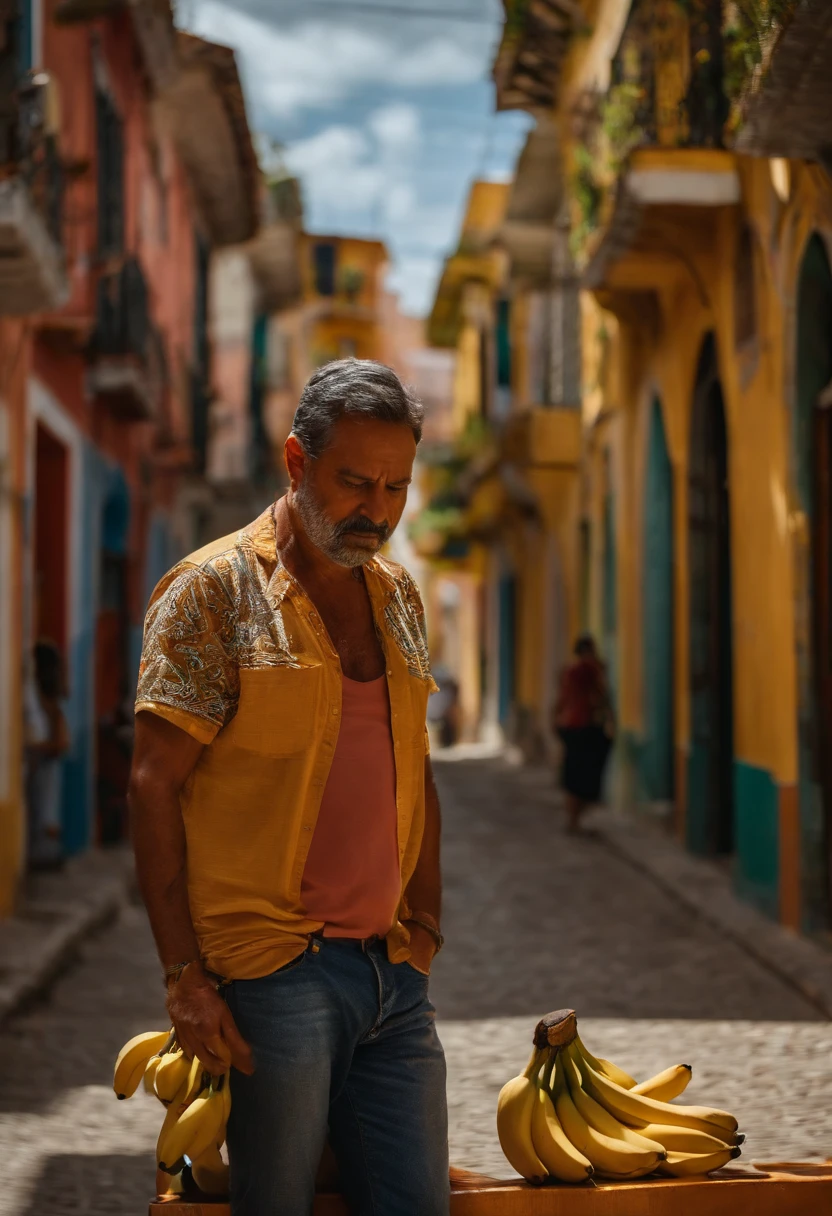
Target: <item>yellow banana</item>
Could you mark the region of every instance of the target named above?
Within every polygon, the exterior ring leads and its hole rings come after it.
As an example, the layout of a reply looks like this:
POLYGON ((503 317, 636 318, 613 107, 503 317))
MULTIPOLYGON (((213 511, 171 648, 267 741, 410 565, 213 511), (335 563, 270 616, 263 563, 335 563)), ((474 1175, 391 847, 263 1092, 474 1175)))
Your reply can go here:
POLYGON ((719 1151, 735 1145, 736 1134, 724 1133, 726 1140, 696 1129, 657 1124, 651 1124, 639 1128, 639 1134, 659 1143, 669 1152, 706 1154, 719 1151))
POLYGON ((666 1176, 677 1177, 686 1177, 706 1174, 723 1167, 741 1154, 741 1149, 737 1146, 723 1148, 719 1151, 707 1154, 694 1154, 679 1152, 670 1152, 666 1160, 660 1164, 656 1171, 666 1176))
POLYGON ((623 1124, 583 1090, 581 1071, 577 1061, 569 1048, 562 1055, 563 1068, 570 1095, 579 1113, 592 1128, 615 1140, 623 1140, 637 1148, 663 1156, 665 1152, 663 1144, 652 1138, 623 1124))
POLYGON ((638 1084, 631 1088, 632 1093, 651 1097, 658 1100, 667 1102, 677 1097, 683 1092, 689 1083, 692 1073, 691 1065, 679 1064, 666 1069, 655 1076, 638 1084))
POLYGON ((175 1097, 188 1077, 192 1068, 192 1062, 187 1059, 180 1049, 163 1057, 156 1071, 154 1089, 157 1097, 167 1106, 175 1097))
POLYGON ((729 1113, 715 1108, 675 1105, 634 1093, 615 1084, 584 1062, 584 1084, 591 1096, 621 1121, 638 1128, 648 1124, 656 1123, 697 1129, 716 1136, 720 1136, 720 1129, 732 1133, 737 1131, 737 1120, 729 1113))
POLYGON ((151 1057, 147 1063, 143 1075, 143 1083, 145 1091, 151 1094, 155 1093, 154 1088, 155 1074, 163 1058, 157 1054, 151 1057))
POLYGON ((529 1182, 536 1185, 541 1184, 549 1174, 536 1152, 532 1139, 532 1117, 538 1089, 537 1080, 543 1054, 535 1048, 525 1072, 504 1084, 498 1099, 497 1128, 501 1147, 508 1161, 517 1172, 529 1182))
POLYGON ((559 1060, 556 1064, 553 1097, 558 1119, 569 1140, 591 1163, 599 1175, 615 1179, 637 1178, 654 1171, 660 1159, 658 1152, 645 1151, 623 1140, 614 1139, 592 1128, 580 1114, 565 1083, 562 1067, 559 1060))
POLYGON ((120 1100, 127 1098, 133 1095, 141 1082, 149 1059, 159 1051, 170 1038, 170 1031, 146 1032, 136 1036, 123 1045, 115 1063, 113 1085, 114 1091, 120 1100))
POLYGON ((223 1116, 219 1141, 219 1148, 224 1143, 227 1135, 227 1126, 231 1111, 231 1094, 230 1073, 226 1073, 220 1080, 220 1091, 223 1103, 223 1116))
POLYGON ((626 1089, 632 1089, 636 1084, 636 1080, 615 1064, 602 1058, 597 1058, 587 1050, 580 1037, 577 1035, 573 1045, 584 1059, 599 1072, 626 1089))
POLYGON ((531 1127, 533 1146, 538 1156, 550 1175, 564 1182, 577 1183, 585 1181, 593 1175, 594 1171, 588 1159, 573 1146, 559 1123, 547 1085, 554 1060, 553 1056, 546 1069, 543 1083, 538 1088, 533 1107, 531 1127))
POLYGON ((201 1093, 188 1105, 184 1111, 160 1136, 158 1147, 158 1160, 159 1168, 168 1172, 186 1155, 193 1161, 217 1143, 222 1122, 223 1106, 221 1095, 212 1087, 201 1093))
POLYGON ((192 1176, 198 1188, 205 1194, 215 1196, 227 1196, 229 1188, 229 1168, 222 1157, 218 1146, 212 1145, 202 1154, 192 1161, 192 1176))

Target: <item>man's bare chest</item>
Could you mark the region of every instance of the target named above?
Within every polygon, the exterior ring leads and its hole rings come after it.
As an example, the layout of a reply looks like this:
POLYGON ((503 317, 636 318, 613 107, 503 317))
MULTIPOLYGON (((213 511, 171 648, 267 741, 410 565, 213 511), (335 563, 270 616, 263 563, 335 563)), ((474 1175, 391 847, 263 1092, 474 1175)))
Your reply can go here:
POLYGON ((364 586, 357 586, 356 592, 340 598, 338 602, 322 598, 316 599, 316 606, 333 645, 339 656, 343 672, 348 678, 360 681, 376 679, 384 674, 385 667, 383 651, 378 637, 368 596, 364 586))

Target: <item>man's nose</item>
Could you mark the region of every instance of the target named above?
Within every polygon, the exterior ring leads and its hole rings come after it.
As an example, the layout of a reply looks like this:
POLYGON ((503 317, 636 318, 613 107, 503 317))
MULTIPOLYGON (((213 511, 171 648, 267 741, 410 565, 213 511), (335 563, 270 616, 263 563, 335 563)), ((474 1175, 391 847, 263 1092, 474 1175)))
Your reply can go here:
POLYGON ((374 483, 366 492, 361 507, 361 513, 377 526, 387 523, 387 517, 388 509, 385 491, 381 483, 374 483))

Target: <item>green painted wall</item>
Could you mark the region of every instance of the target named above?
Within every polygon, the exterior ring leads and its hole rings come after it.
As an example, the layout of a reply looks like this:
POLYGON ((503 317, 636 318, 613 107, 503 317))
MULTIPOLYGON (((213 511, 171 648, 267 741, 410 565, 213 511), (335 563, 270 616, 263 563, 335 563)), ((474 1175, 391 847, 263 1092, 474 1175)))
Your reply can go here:
POLYGON ((779 902, 779 796, 778 788, 770 773, 740 761, 734 761, 734 797, 736 844, 735 869, 735 885, 739 895, 756 904, 773 918, 778 918, 779 902))

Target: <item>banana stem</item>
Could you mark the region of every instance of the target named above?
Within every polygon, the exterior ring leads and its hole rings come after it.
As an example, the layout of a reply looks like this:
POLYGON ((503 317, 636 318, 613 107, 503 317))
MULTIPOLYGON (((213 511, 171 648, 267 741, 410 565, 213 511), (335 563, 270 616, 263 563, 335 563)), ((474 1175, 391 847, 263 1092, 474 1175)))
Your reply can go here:
POLYGON ((551 1081, 557 1058, 559 1048, 551 1048, 544 1068, 541 1085, 547 1092, 551 1092, 551 1081))
POLYGON ((540 1068, 541 1059, 547 1048, 535 1048, 531 1056, 523 1075, 530 1079, 536 1078, 540 1068))

